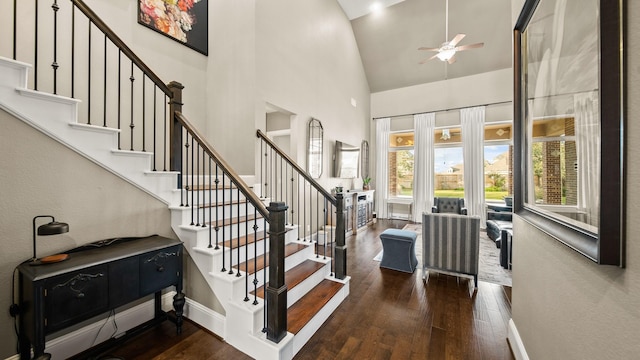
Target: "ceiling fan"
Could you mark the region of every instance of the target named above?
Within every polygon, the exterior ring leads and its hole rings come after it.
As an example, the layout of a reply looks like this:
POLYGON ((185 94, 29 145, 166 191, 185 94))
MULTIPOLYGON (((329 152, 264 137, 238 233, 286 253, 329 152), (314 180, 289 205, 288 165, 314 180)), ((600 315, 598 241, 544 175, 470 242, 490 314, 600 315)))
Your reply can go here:
MULTIPOLYGON (((457 34, 452 40, 446 41, 440 45, 440 47, 429 48, 425 47, 421 47, 417 50, 431 51, 435 51, 438 53, 418 63, 423 64, 430 60, 437 58, 450 64, 452 64, 456 61, 455 56, 456 52, 470 49, 483 47, 485 43, 477 43, 468 45, 458 46, 456 45, 467 35, 463 34, 457 34)), ((445 40, 449 38, 448 33, 449 8, 448 4, 448 0, 446 0, 446 13, 445 36, 445 40)))

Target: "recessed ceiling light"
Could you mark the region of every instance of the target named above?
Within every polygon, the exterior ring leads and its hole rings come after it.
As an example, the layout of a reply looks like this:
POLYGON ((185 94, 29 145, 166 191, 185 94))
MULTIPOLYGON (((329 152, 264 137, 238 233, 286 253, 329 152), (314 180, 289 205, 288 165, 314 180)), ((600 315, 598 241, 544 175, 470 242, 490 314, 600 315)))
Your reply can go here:
POLYGON ((375 2, 371 5, 370 6, 370 11, 374 13, 376 13, 380 12, 383 8, 382 4, 379 2, 375 2))

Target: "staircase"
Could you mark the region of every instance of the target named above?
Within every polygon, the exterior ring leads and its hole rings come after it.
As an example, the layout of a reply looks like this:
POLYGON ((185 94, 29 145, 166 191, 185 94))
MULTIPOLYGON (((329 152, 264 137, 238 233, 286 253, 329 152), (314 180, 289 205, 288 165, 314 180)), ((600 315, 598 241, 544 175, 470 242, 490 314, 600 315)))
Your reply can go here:
MULTIPOLYGON (((235 347, 256 359, 291 359, 349 294, 349 279, 346 275, 346 260, 336 266, 335 256, 345 259, 344 236, 334 235, 338 247, 331 243, 320 246, 315 240, 317 231, 327 225, 332 213, 342 214, 341 205, 327 205, 342 199, 319 197, 330 195, 309 178, 293 172, 302 170, 293 163, 286 166, 292 177, 281 192, 273 189, 264 178, 274 178, 284 167, 261 170, 258 176, 239 177, 181 113, 181 84, 155 83, 164 93, 156 103, 148 105, 142 101, 141 120, 138 111, 134 111, 133 90, 135 65, 143 74, 141 80, 158 78, 123 44, 120 51, 131 59, 131 73, 115 77, 131 79, 131 105, 122 111, 119 91, 117 104, 118 126, 114 128, 108 121, 107 108, 116 101, 104 100, 104 124, 96 125, 85 119, 84 111, 91 112, 89 101, 76 94, 72 97, 56 95, 58 86, 54 83, 52 93, 29 89, 45 87, 29 77, 40 72, 29 64, 8 57, 0 57, 0 108, 44 133, 167 204, 171 212, 171 226, 224 309, 224 314, 211 312, 208 319, 194 319, 235 347), (144 130, 141 140, 133 136, 135 126, 145 128, 145 118, 153 111, 154 134, 148 139, 144 130), (120 124, 120 113, 130 112, 130 136, 120 124), (168 116, 156 122, 156 110, 164 106, 169 99, 168 116), (160 141, 164 133, 171 132, 170 147, 160 141), (168 157, 171 161, 170 169, 181 170, 166 171, 168 157), (133 150, 141 141, 143 150, 133 150)), ((91 19, 92 23, 116 44, 122 43, 82 1, 70 0, 71 4, 91 19)), ((188 300, 185 312, 186 317, 200 305, 188 300)))

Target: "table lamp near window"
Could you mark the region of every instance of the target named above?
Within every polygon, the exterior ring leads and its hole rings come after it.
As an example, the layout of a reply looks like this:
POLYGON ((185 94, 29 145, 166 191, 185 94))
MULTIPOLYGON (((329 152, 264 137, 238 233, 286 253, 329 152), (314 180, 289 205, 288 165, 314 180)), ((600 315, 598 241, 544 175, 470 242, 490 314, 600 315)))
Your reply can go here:
POLYGON ((69 225, 66 223, 57 222, 53 216, 47 215, 41 215, 33 217, 33 257, 31 260, 30 265, 37 265, 62 261, 67 259, 68 254, 58 254, 44 257, 40 259, 37 258, 36 249, 36 220, 39 218, 50 218, 51 222, 42 225, 37 228, 37 235, 45 236, 48 235, 54 235, 66 233, 69 231, 69 225))

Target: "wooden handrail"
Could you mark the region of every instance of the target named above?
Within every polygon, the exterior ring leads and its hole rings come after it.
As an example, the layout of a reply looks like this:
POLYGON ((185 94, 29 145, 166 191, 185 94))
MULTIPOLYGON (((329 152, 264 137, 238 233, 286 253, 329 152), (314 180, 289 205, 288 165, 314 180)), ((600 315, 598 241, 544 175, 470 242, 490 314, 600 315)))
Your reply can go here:
POLYGON ((215 150, 206 140, 202 134, 187 120, 181 112, 177 111, 175 113, 176 118, 181 124, 202 147, 205 152, 210 156, 223 171, 236 185, 241 192, 247 197, 257 210, 265 219, 269 220, 269 212, 263 202, 259 198, 223 158, 215 150))
POLYGON ((129 48, 115 33, 106 23, 100 19, 96 13, 92 10, 81 0, 71 0, 71 2, 95 24, 113 43, 116 46, 150 79, 168 96, 171 97, 172 93, 168 86, 129 48))
POLYGON ((286 154, 279 149, 276 144, 271 141, 265 134, 258 129, 256 133, 257 137, 262 139, 270 145, 273 150, 279 155, 291 166, 299 173, 319 192, 333 205, 336 206, 336 198, 316 181, 303 169, 294 161, 286 154))

